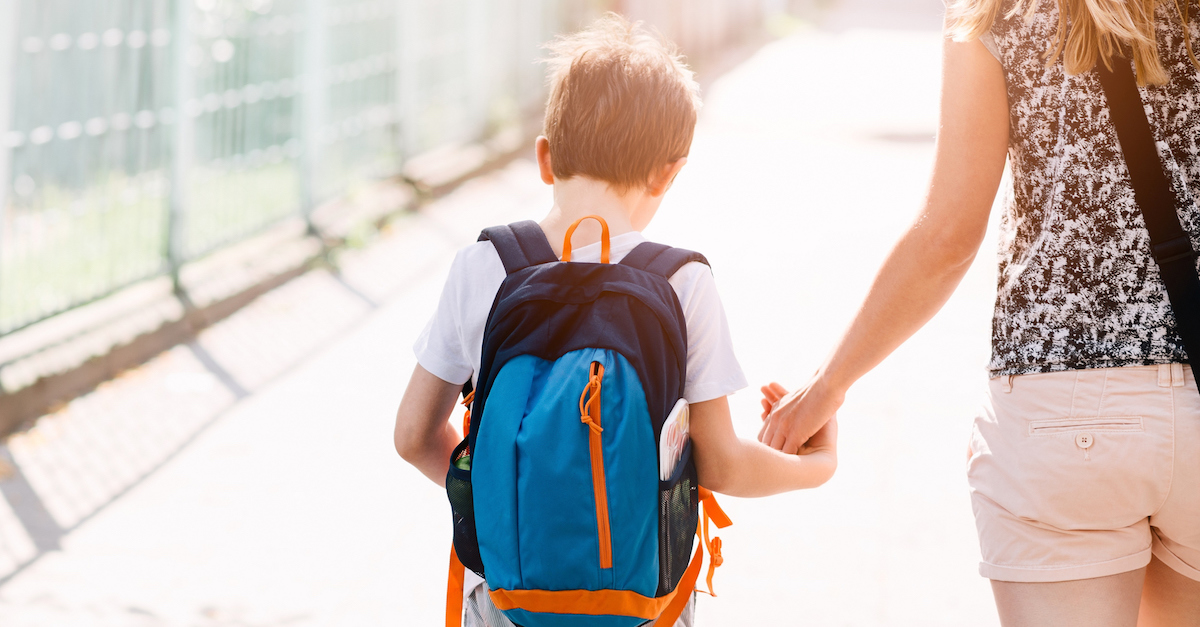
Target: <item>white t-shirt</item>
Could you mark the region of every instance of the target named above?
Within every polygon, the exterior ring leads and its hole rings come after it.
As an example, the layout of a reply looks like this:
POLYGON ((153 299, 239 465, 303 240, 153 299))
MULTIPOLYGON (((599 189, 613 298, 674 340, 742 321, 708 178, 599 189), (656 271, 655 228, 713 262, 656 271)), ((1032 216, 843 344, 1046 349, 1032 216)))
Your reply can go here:
MULTIPOLYGON (((414 348, 418 362, 430 373, 450 383, 464 383, 469 379, 475 384, 480 365, 484 330, 494 299, 506 274, 501 260, 492 242, 484 241, 475 243, 460 250, 452 264, 437 310, 416 342, 414 348)), ((745 387, 747 382, 734 353, 725 312, 709 267, 699 262, 685 264, 669 281, 678 296, 685 317, 687 332, 687 375, 683 397, 692 404, 727 396, 745 387)), ((610 241, 610 261, 615 264, 645 239, 638 231, 613 236, 610 241)), ((597 243, 573 250, 572 261, 598 263, 601 246, 597 243)), ((467 569, 463 592, 468 595, 484 581, 467 569)))

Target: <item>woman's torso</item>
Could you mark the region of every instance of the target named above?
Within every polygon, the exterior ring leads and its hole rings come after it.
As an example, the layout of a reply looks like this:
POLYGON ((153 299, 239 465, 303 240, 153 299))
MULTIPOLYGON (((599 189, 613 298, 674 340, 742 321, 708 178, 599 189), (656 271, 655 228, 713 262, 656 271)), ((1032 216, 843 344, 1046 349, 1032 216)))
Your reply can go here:
MULTIPOLYGON (((1044 54, 1057 31, 1056 0, 1032 0, 1040 3, 1032 19, 999 17, 991 30, 1006 76, 1010 113, 1009 161, 1013 186, 1008 192, 1001 221, 997 302, 993 322, 993 352, 989 367, 993 376, 1186 361, 1167 298, 1150 253, 1148 237, 1133 195, 1101 88, 1094 72, 1066 76, 1061 60, 1046 68, 1044 54)), ((1158 47, 1171 81, 1166 85, 1140 89, 1161 157, 1180 202, 1180 217, 1196 248, 1200 250, 1200 211, 1195 203, 1200 194, 1200 79, 1185 50, 1181 22, 1173 3, 1159 1, 1156 10, 1158 47)), ((1194 18, 1189 29, 1194 44, 1200 35, 1194 18)), ((1195 0, 1190 1, 1192 17, 1200 13, 1195 0)), ((1012 7, 1007 1, 1001 15, 1012 7)))

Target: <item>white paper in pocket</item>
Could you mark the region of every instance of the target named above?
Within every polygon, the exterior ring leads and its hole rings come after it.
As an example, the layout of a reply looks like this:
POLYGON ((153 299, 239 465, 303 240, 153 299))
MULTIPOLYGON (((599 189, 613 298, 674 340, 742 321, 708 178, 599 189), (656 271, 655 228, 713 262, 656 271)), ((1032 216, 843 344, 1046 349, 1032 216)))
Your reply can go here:
POLYGON ((659 446, 660 480, 670 479, 682 455, 689 438, 689 412, 687 400, 681 398, 676 403, 663 425, 661 433, 659 446))

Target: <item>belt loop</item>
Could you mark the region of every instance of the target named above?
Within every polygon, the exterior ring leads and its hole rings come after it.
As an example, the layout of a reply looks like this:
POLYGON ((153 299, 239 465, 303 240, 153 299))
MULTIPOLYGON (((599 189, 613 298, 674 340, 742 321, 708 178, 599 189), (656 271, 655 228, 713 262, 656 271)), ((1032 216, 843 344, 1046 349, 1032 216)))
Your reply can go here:
POLYGON ((1172 383, 1171 364, 1158 364, 1158 387, 1170 387, 1172 383))
POLYGON ((1183 367, 1183 363, 1171 363, 1171 369, 1172 379, 1171 383, 1172 387, 1183 387, 1185 384, 1183 367))
POLYGON ((1011 393, 1013 388, 1013 381, 1014 375, 1003 375, 1002 378, 1003 391, 1006 393, 1011 393))

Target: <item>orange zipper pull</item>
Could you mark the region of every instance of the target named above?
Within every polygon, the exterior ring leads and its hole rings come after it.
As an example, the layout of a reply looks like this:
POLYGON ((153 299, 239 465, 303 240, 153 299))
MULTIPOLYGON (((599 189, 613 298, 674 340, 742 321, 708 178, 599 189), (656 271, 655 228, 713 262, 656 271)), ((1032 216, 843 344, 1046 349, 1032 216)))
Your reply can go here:
POLYGON ((599 402, 602 373, 602 368, 598 362, 593 362, 590 370, 589 381, 580 398, 580 408, 581 422, 587 424, 592 431, 598 434, 604 430, 599 423, 599 411, 596 412, 597 416, 594 420, 592 416, 593 403, 599 402))

